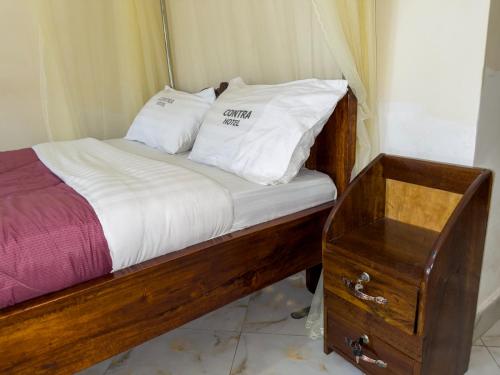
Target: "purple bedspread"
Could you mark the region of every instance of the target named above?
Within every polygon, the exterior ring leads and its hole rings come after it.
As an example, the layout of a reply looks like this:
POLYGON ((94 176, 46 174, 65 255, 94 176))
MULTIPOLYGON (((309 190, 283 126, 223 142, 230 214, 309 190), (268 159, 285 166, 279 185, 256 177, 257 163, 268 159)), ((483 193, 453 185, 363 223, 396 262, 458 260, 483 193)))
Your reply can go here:
POLYGON ((109 273, 113 267, 107 243, 97 216, 87 201, 52 173, 40 162, 32 148, 16 151, 0 152, 0 308, 67 287, 109 273))

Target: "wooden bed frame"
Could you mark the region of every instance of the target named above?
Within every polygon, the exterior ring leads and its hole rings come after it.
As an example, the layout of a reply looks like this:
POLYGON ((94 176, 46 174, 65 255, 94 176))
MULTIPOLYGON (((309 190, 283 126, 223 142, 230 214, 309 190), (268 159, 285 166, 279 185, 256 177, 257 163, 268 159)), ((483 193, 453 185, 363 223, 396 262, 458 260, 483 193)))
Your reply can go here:
MULTIPOLYGON (((305 269, 309 269, 308 277, 309 284, 314 283, 321 260, 322 228, 335 201, 328 203, 204 242, 81 284, 0 310, 0 374, 66 374, 78 371, 118 354, 260 289, 305 269)), ((357 101, 351 90, 339 103, 311 151, 307 166, 328 174, 335 181, 339 194, 346 190, 355 160, 357 101)), ((218 94, 227 87, 222 83, 218 94)))

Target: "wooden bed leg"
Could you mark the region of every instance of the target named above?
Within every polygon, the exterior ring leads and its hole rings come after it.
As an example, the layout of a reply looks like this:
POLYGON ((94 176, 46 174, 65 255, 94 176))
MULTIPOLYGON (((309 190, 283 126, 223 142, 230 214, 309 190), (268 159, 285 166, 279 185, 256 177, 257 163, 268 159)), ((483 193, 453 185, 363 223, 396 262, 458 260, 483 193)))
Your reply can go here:
POLYGON ((307 288, 310 292, 314 294, 316 290, 322 270, 322 264, 320 264, 313 267, 306 269, 306 284, 307 288))
POLYGON ((333 349, 331 349, 328 345, 328 343, 327 345, 325 339, 324 342, 324 353, 327 355, 331 353, 332 353, 333 349))

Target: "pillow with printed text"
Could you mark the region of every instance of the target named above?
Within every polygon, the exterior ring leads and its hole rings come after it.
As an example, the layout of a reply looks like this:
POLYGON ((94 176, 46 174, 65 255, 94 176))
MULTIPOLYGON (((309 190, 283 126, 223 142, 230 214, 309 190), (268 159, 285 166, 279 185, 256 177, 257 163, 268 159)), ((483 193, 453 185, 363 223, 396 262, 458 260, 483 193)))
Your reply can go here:
POLYGON ((200 127, 205 115, 215 101, 215 93, 213 88, 206 89, 198 93, 194 94, 178 91, 166 86, 165 89, 153 96, 144 106, 136 117, 125 138, 129 140, 138 141, 157 149, 172 154, 188 151, 192 148, 200 127))
POLYGON ((240 77, 230 81, 228 87, 216 101, 205 117, 189 158, 195 161, 215 166, 238 175, 252 182, 267 185, 286 183, 295 177, 309 156, 314 141, 333 112, 337 103, 347 93, 347 80, 329 80, 309 79, 273 85, 246 85, 240 77))

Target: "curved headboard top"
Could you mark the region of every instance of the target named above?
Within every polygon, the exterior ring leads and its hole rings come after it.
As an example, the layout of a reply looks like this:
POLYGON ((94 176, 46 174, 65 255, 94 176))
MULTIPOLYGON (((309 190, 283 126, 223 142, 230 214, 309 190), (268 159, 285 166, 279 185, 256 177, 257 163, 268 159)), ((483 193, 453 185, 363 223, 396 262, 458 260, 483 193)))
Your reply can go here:
MULTIPOLYGON (((311 149, 310 155, 306 163, 307 168, 320 171, 330 176, 336 185, 339 195, 345 191, 351 179, 352 170, 354 166, 356 154, 356 135, 357 113, 357 100, 350 87, 348 92, 338 103, 333 113, 316 139, 314 145, 311 149)), ((217 97, 223 93, 228 86, 228 82, 222 82, 219 87, 215 89, 217 97)))

